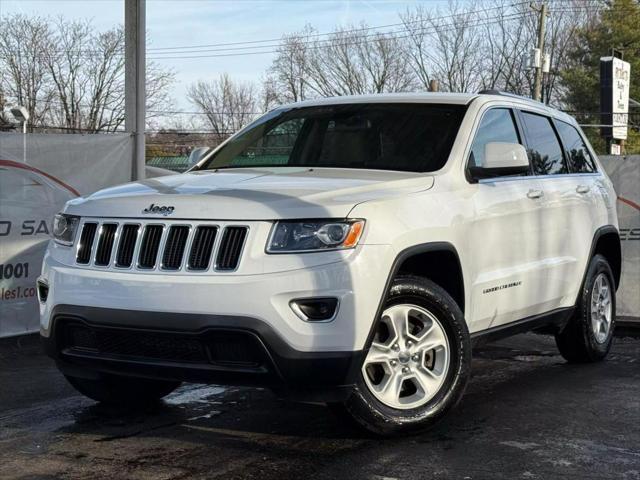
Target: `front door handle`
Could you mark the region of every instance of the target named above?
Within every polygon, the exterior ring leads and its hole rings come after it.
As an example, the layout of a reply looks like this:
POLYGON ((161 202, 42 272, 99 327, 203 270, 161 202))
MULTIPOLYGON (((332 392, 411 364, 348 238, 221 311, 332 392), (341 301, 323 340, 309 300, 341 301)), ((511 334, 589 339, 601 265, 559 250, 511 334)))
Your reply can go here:
POLYGON ((589 192, 590 191, 590 187, 586 185, 578 185, 576 189, 576 192, 580 194, 585 194, 589 192))
POLYGON ((530 189, 527 194, 527 197, 531 199, 535 199, 539 198, 543 196, 543 192, 542 190, 530 189))

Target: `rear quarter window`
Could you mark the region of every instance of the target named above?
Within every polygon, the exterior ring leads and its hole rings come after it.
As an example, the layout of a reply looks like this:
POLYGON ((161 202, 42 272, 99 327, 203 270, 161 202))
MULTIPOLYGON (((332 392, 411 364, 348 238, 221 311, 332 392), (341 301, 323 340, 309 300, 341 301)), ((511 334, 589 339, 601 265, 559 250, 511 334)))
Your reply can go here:
POLYGON ((567 123, 560 121, 556 121, 556 125, 566 151, 570 166, 572 171, 576 173, 592 173, 597 171, 594 160, 589 151, 581 135, 575 127, 567 123))

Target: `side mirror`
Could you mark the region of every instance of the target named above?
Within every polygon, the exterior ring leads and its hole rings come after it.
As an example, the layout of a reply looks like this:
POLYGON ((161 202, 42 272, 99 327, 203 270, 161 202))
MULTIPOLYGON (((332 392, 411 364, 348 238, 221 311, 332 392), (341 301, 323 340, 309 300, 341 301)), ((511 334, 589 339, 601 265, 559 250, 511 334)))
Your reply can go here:
POLYGON ((188 161, 188 169, 199 163, 210 150, 210 147, 197 147, 192 150, 189 156, 188 161))
POLYGON ((471 176, 475 179, 490 178, 509 175, 520 175, 529 173, 530 167, 528 156, 526 150, 522 145, 515 143, 490 142, 485 145, 484 154, 484 161, 483 165, 470 167, 471 176))

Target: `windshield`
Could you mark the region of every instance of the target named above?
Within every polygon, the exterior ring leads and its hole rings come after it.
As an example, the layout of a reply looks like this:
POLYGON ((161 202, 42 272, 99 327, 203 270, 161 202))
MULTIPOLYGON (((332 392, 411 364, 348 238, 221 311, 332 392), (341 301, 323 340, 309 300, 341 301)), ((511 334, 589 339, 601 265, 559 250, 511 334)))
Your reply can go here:
POLYGON ((245 129, 219 149, 202 165, 200 169, 273 167, 316 167, 374 169, 421 172, 431 172, 444 167, 467 107, 459 105, 424 104, 383 104, 377 103, 322 106, 297 108, 270 113, 245 129))

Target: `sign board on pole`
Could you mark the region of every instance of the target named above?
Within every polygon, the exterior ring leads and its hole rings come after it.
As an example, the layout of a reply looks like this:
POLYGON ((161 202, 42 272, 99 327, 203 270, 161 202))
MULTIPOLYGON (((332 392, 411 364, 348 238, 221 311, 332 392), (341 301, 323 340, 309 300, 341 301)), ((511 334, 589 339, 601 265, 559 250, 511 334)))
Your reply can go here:
POLYGON ((629 105, 630 75, 630 64, 618 58, 612 57, 602 57, 600 60, 600 81, 601 85, 600 98, 601 122, 604 125, 612 125, 612 127, 605 127, 601 128, 601 135, 606 138, 610 138, 622 140, 626 140, 627 136, 628 115, 629 105))

